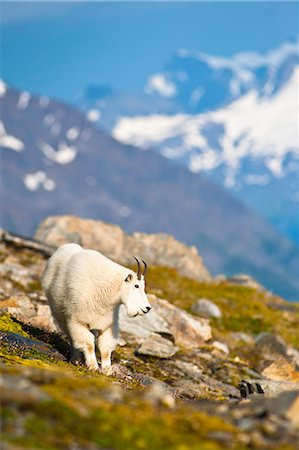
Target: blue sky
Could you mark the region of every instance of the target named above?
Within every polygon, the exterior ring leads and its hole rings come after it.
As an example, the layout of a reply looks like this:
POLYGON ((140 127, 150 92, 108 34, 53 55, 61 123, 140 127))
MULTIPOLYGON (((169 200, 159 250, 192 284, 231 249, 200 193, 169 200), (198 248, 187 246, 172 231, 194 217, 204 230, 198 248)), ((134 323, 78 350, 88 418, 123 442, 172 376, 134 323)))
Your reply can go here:
POLYGON ((20 2, 1 2, 1 54, 1 76, 9 83, 19 88, 69 101, 73 101, 87 83, 100 83, 109 84, 121 90, 131 90, 141 89, 148 75, 161 69, 177 48, 192 48, 208 53, 228 56, 240 51, 255 51, 264 52, 297 35, 298 31, 298 2, 225 2, 91 2, 20 2))

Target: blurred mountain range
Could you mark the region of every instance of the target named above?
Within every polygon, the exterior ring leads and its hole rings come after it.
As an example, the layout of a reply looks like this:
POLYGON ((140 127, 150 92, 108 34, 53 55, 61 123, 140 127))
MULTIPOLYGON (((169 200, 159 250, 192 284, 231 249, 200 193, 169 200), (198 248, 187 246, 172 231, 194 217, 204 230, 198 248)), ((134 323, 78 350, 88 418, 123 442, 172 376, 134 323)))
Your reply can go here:
POLYGON ((0 88, 1 121, 0 126, 1 167, 1 227, 25 235, 32 235, 41 219, 49 215, 62 214, 74 214, 84 217, 97 218, 121 225, 126 231, 167 232, 189 245, 196 245, 212 273, 223 273, 230 275, 239 272, 249 273, 264 285, 289 299, 299 299, 299 282, 298 278, 299 256, 297 247, 278 233, 262 219, 218 185, 200 174, 194 173, 151 150, 141 152, 135 147, 120 143, 93 124, 99 119, 96 111, 90 110, 85 114, 63 103, 44 97, 33 96, 27 92, 19 92, 1 81, 0 88))
POLYGON ((161 71, 150 75, 145 83, 143 91, 130 94, 117 92, 109 86, 89 85, 78 101, 78 106, 84 110, 97 111, 101 126, 106 128, 121 142, 137 146, 142 149, 153 148, 166 157, 189 168, 192 172, 205 174, 222 186, 231 191, 247 205, 268 220, 278 231, 299 244, 299 58, 299 40, 295 39, 284 43, 279 47, 265 54, 251 53, 241 53, 228 58, 208 55, 197 51, 179 49, 161 71))

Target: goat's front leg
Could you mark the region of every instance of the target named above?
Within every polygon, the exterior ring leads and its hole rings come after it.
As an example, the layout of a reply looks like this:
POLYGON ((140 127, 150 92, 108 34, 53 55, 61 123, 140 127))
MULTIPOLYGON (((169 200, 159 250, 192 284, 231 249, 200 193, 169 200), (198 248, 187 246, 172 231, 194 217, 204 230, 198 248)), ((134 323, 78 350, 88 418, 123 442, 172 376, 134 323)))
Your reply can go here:
POLYGON ((101 356, 101 368, 104 373, 110 374, 111 370, 111 352, 115 349, 117 342, 117 336, 116 331, 111 327, 109 327, 99 335, 98 340, 98 346, 101 356))

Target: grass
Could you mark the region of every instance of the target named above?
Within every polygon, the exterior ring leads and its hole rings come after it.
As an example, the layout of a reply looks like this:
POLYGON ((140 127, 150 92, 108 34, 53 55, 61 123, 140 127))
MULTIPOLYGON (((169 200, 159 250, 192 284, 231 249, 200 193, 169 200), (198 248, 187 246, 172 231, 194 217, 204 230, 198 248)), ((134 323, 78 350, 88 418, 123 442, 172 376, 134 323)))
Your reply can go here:
POLYGON ((227 335, 228 332, 235 332, 239 331, 251 334, 256 335, 262 332, 271 332, 279 335, 287 342, 295 347, 299 348, 299 309, 297 304, 291 304, 296 307, 297 311, 292 313, 279 311, 269 306, 270 301, 278 304, 284 303, 283 300, 265 291, 260 291, 247 287, 229 284, 226 282, 214 283, 201 283, 178 274, 175 269, 152 267, 149 269, 147 291, 167 299, 172 303, 190 312, 193 304, 200 298, 206 298, 216 303, 222 311, 223 317, 220 319, 212 320, 213 329, 216 329, 220 335, 227 335))

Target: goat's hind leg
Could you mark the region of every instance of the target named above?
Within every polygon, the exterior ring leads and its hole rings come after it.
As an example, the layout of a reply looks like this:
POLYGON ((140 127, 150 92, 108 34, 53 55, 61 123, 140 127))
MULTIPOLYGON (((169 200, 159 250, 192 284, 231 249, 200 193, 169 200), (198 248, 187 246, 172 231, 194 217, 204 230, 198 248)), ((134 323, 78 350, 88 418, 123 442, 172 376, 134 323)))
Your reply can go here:
POLYGON ((95 339, 93 333, 85 326, 80 323, 76 322, 69 322, 67 325, 68 331, 69 337, 70 335, 72 353, 71 357, 75 362, 78 357, 80 358, 81 352, 83 353, 85 360, 86 366, 91 370, 98 370, 99 368, 96 357, 95 352, 95 339))

